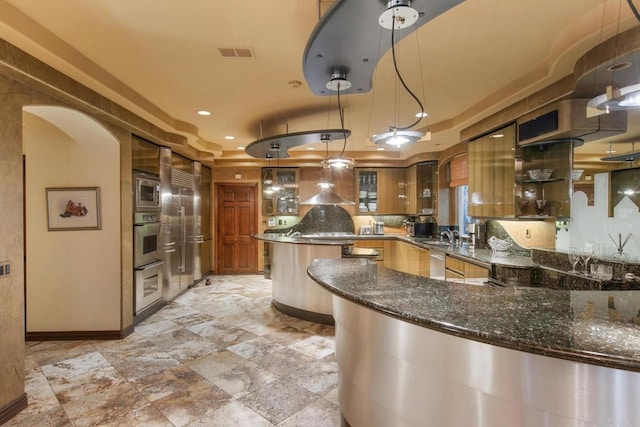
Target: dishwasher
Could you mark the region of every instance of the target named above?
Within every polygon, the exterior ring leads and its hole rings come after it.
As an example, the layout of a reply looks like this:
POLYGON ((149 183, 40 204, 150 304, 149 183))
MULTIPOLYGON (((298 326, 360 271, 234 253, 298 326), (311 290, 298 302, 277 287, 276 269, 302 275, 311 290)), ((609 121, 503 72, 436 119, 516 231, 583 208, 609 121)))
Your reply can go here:
POLYGON ((443 253, 432 250, 430 250, 429 258, 430 260, 429 269, 430 267, 430 278, 435 279, 441 280, 445 280, 445 254, 443 253))

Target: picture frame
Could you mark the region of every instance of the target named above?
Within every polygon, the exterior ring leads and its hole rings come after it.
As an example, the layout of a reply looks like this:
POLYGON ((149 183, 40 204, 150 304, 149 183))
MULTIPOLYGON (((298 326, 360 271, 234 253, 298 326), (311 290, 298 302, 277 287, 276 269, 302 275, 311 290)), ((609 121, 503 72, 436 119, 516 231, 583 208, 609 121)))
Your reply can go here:
POLYGON ((58 187, 56 188, 46 188, 48 231, 68 231, 91 230, 101 230, 101 224, 100 187, 58 187))

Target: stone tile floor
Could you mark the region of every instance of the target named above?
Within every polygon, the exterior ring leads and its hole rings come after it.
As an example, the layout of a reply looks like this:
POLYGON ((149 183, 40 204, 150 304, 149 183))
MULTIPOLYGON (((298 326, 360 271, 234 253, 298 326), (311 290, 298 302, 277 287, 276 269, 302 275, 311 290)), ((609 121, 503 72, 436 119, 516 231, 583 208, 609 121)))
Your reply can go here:
POLYGON ((184 293, 135 327, 135 332, 124 339, 112 341, 70 341, 28 342, 26 352, 26 389, 29 407, 9 421, 7 426, 272 426, 341 426, 337 396, 337 366, 334 356, 334 328, 300 320, 280 313, 271 306, 271 281, 258 276, 211 276, 211 286, 200 284, 184 293))

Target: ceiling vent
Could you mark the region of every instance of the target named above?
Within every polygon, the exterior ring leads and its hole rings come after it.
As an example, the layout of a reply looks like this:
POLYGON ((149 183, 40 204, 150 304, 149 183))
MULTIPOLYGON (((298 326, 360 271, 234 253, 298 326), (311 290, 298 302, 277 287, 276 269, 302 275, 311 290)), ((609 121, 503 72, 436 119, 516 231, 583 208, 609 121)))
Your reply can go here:
POLYGON ((222 48, 218 48, 220 55, 224 58, 255 58, 255 56, 252 48, 224 48, 220 47, 222 48))
POLYGON ((605 114, 593 117, 586 117, 587 99, 572 99, 555 102, 521 117, 517 120, 518 130, 518 145, 536 144, 571 138, 578 138, 588 142, 612 136, 626 132, 627 128, 627 111, 613 111, 609 114, 605 114))

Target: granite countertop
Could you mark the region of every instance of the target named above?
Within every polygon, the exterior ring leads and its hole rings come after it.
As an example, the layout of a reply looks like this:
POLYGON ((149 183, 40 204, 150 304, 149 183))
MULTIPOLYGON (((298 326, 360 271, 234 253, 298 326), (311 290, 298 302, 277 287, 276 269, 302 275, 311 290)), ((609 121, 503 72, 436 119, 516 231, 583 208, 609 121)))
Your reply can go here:
POLYGON ((466 244, 459 246, 444 244, 434 239, 416 238, 403 235, 394 234, 378 235, 356 235, 331 239, 326 237, 318 238, 288 237, 282 234, 274 233, 257 234, 254 237, 259 240, 277 243, 309 244, 324 245, 349 245, 359 240, 399 240, 426 249, 439 251, 467 261, 488 265, 495 265, 516 268, 536 268, 540 266, 533 262, 531 257, 518 255, 500 256, 495 256, 490 249, 478 249, 470 250, 466 244))
POLYGON ((640 325, 633 321, 640 321, 640 291, 571 291, 521 287, 505 288, 458 284, 412 275, 381 267, 370 261, 359 259, 318 259, 307 268, 311 278, 332 292, 351 301, 420 326, 465 338, 532 353, 603 366, 640 372, 640 325), (615 303, 616 311, 610 312, 608 308, 609 297, 615 303))

